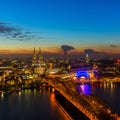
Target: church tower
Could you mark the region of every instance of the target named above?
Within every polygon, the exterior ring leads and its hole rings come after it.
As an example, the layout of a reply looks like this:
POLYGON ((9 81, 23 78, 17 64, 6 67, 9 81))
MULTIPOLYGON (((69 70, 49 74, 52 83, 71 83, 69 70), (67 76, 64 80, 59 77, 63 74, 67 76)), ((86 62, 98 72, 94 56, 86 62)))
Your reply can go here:
POLYGON ((33 53, 32 66, 34 66, 37 62, 36 53, 35 49, 34 47, 33 53))
POLYGON ((39 49, 38 58, 38 64, 39 64, 43 63, 43 59, 40 47, 39 49))
POLYGON ((45 73, 46 69, 46 65, 43 60, 43 57, 41 53, 41 49, 39 47, 39 51, 37 56, 36 57, 36 52, 34 47, 33 56, 32 65, 33 69, 33 73, 38 76, 46 74, 45 73))

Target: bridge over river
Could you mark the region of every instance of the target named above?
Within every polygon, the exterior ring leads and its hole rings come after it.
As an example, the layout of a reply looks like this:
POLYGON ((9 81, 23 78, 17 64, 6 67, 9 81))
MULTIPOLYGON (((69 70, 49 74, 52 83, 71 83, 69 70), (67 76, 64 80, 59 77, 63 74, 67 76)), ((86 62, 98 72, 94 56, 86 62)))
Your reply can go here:
POLYGON ((58 78, 59 79, 52 78, 54 79, 50 78, 50 80, 48 77, 47 81, 50 86, 51 86, 61 94, 69 101, 78 109, 84 114, 91 120, 120 120, 120 117, 112 111, 112 110, 103 100, 98 97, 94 95, 89 95, 79 94, 76 89, 76 86, 79 84, 73 81, 68 79, 69 80, 62 80, 58 78))

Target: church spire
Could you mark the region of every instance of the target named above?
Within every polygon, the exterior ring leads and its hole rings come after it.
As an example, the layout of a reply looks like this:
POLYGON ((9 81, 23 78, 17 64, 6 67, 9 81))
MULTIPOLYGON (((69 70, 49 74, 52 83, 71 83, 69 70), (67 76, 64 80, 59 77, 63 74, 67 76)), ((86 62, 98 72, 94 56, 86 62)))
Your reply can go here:
POLYGON ((38 64, 39 64, 43 63, 43 59, 40 47, 39 49, 38 58, 38 64))
POLYGON ((32 65, 36 64, 37 62, 36 53, 35 48, 34 46, 33 54, 32 65))

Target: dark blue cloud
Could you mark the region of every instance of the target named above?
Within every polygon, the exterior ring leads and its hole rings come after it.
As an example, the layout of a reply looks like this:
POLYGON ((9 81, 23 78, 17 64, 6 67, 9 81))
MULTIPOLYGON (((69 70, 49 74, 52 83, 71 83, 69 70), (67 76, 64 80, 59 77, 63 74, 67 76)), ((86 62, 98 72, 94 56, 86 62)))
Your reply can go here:
POLYGON ((92 49, 85 49, 84 52, 88 54, 89 54, 96 52, 92 49))
POLYGON ((64 52, 64 55, 67 55, 67 52, 73 49, 74 49, 74 47, 67 45, 62 45, 61 47, 64 52))
POLYGON ((117 47, 117 45, 115 45, 111 44, 110 47, 117 47))
POLYGON ((35 36, 32 32, 26 31, 18 27, 10 25, 6 23, 2 22, 0 22, 0 37, 9 38, 11 40, 17 40, 21 41, 30 40, 33 38, 35 38, 35 36))

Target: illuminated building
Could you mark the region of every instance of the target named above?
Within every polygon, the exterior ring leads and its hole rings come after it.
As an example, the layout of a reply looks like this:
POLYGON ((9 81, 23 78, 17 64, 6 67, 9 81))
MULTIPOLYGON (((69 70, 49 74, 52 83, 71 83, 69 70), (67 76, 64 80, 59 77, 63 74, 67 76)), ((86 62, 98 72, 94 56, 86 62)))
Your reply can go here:
POLYGON ((34 47, 33 56, 32 63, 32 67, 33 66, 37 63, 36 52, 34 47))
POLYGON ((88 52, 85 56, 85 59, 86 63, 89 63, 89 56, 88 52))
POLYGON ((38 64, 44 63, 43 62, 43 58, 40 47, 39 49, 38 60, 38 64))
POLYGON ((36 52, 35 54, 35 49, 34 47, 33 56, 32 65, 33 69, 33 73, 39 75, 37 76, 42 75, 44 74, 46 69, 46 65, 43 60, 43 56, 42 55, 41 50, 39 47, 38 60, 37 59, 36 52))

